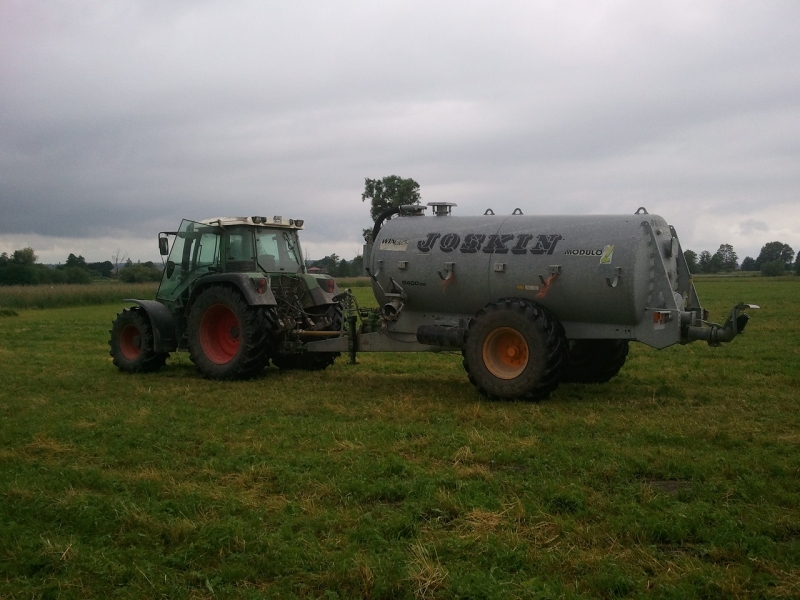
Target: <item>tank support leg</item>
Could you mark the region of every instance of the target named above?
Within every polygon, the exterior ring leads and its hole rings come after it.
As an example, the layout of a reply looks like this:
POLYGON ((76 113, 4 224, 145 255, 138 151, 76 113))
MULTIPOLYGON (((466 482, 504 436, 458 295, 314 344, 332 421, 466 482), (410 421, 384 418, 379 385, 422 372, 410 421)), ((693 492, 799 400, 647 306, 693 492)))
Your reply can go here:
POLYGON ((357 315, 351 315, 347 319, 348 337, 349 364, 357 364, 358 339, 357 332, 357 315))

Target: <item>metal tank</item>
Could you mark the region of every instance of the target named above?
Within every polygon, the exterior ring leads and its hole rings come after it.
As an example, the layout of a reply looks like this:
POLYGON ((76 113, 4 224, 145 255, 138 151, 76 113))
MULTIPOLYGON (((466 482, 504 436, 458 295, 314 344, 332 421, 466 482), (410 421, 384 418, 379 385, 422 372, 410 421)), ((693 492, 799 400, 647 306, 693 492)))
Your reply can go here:
POLYGON ((433 215, 426 215, 427 206, 405 206, 387 211, 377 219, 365 261, 380 308, 374 316, 375 327, 350 328, 346 338, 309 343, 309 352, 348 350, 354 359, 356 351, 424 351, 461 350, 470 381, 484 394, 493 398, 536 399, 545 397, 562 382, 602 383, 615 376, 626 361, 629 341, 639 341, 657 349, 701 339, 716 347, 742 333, 749 317, 743 311, 755 305, 737 304, 723 325, 707 322, 707 313, 699 303, 675 229, 660 216, 648 214, 644 207, 629 215, 551 216, 527 216, 518 208, 510 215, 495 215, 490 209, 482 216, 453 216, 453 203, 430 203, 433 215))
POLYGON ((425 216, 420 207, 410 207, 382 225, 375 238, 369 260, 375 294, 383 305, 390 304, 400 290, 406 313, 443 313, 470 317, 492 300, 513 296, 532 301, 549 310, 559 320, 569 339, 636 339, 659 349, 680 342, 681 312, 690 312, 683 319, 702 316, 675 230, 660 216, 647 214, 643 209, 632 215, 550 216, 525 216, 519 209, 511 215, 452 216, 451 205, 434 205, 434 216, 425 216))

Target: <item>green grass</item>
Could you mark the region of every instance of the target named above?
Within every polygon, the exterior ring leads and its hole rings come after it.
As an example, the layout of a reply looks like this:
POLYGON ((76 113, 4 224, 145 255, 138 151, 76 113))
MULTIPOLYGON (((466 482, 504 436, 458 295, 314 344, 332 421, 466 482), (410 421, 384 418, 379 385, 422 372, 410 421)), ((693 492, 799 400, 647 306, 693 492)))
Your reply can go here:
POLYGON ((113 281, 102 281, 84 285, 72 284, 43 285, 33 286, 0 286, 0 307, 19 309, 39 309, 97 305, 119 302, 126 298, 154 299, 159 283, 147 283, 129 284, 113 281))
MULTIPOLYGON (((700 295, 718 321, 739 300, 760 304, 744 335, 720 349, 699 344, 656 351, 635 344, 622 374, 604 386, 562 385, 551 398, 538 404, 486 402, 469 385, 457 354, 361 354, 358 366, 341 359, 323 374, 269 370, 262 379, 246 382, 209 382, 199 377, 185 354, 174 355, 159 374, 129 376, 115 371, 107 352, 107 331, 118 305, 26 311, 0 322, 0 598, 166 597, 173 598, 652 598, 800 598, 800 422, 797 405, 800 377, 800 278, 715 278, 698 282, 700 295)), ((364 303, 369 289, 355 290, 364 303)))
POLYGON ((351 288, 371 288, 371 281, 369 277, 337 277, 336 280, 337 284, 340 289, 351 288))
MULTIPOLYGON (((58 308, 99 305, 120 302, 126 298, 154 299, 159 283, 142 283, 128 284, 115 281, 99 281, 84 285, 72 285, 68 284, 27 286, 0 286, 0 309, 35 309, 58 308)), ((351 278, 336 278, 340 289, 351 288, 369 288, 371 284, 368 277, 353 277, 351 278)), ((8 316, 1 312, 0 316, 8 316)))

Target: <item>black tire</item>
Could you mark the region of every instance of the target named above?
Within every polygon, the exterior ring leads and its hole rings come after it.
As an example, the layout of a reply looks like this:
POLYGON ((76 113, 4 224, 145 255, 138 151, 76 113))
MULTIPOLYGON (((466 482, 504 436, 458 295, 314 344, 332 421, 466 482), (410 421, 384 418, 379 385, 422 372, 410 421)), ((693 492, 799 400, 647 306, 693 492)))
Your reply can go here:
POLYGON ((224 380, 247 379, 260 373, 268 363, 271 350, 271 329, 270 308, 249 306, 238 290, 225 286, 212 286, 203 291, 191 307, 187 324, 187 335, 190 358, 197 368, 206 378, 224 380))
POLYGON ((296 370, 319 371, 324 370, 333 364, 339 353, 305 353, 301 354, 294 354, 278 355, 273 357, 272 361, 275 366, 282 370, 296 370))
POLYGON ((471 320, 463 346, 463 364, 470 380, 482 394, 493 400, 539 400, 548 396, 559 385, 566 360, 566 343, 561 326, 556 319, 541 307, 524 299, 508 298, 486 306, 471 320))
POLYGON ((154 338, 152 328, 148 317, 141 308, 129 308, 119 313, 111 325, 109 345, 113 363, 121 371, 134 373, 139 372, 152 372, 162 368, 170 354, 154 352, 154 338))
POLYGON ((629 351, 629 342, 625 340, 605 339, 601 340, 573 340, 569 342, 567 365, 562 382, 587 384, 592 383, 604 383, 616 376, 624 364, 629 351))
MULTIPOLYGON (((272 361, 275 366, 282 370, 298 370, 321 371, 334 364, 336 358, 341 354, 337 352, 307 352, 295 354, 277 354, 272 357, 272 361)), ((326 331, 338 331, 342 329, 343 321, 343 308, 341 304, 337 304, 332 310, 331 325, 325 328, 326 331)))

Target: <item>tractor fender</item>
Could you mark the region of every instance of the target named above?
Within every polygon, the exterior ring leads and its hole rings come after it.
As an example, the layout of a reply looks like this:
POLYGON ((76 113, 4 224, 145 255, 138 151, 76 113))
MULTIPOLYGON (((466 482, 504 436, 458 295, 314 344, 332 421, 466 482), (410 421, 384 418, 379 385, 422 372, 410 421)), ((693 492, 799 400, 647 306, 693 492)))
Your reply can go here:
POLYGON ((151 300, 125 299, 126 302, 132 302, 138 305, 148 317, 153 332, 155 352, 171 352, 177 350, 177 344, 175 330, 175 322, 171 311, 164 305, 157 301, 151 300))
POLYGON ((209 285, 219 283, 229 283, 235 285, 242 294, 246 301, 251 306, 276 306, 277 302, 270 288, 267 286, 263 293, 259 293, 252 277, 246 274, 240 273, 224 273, 220 274, 214 274, 203 277, 193 291, 189 300, 188 306, 192 305, 199 293, 209 285))

